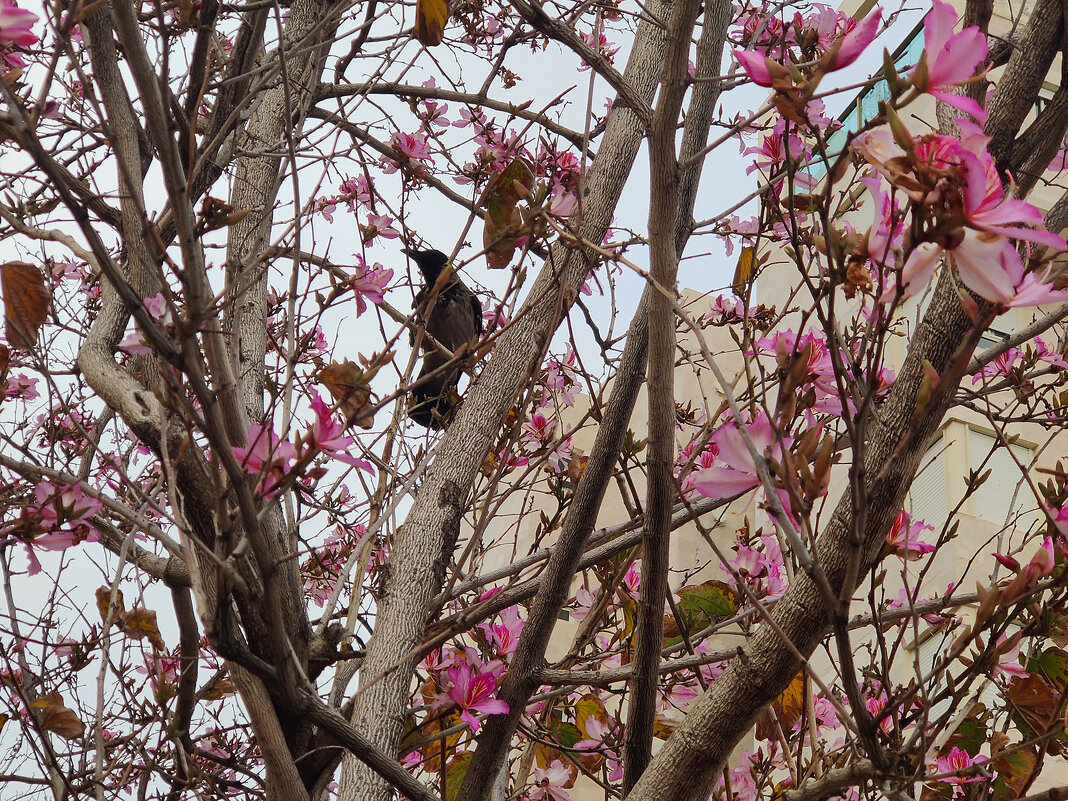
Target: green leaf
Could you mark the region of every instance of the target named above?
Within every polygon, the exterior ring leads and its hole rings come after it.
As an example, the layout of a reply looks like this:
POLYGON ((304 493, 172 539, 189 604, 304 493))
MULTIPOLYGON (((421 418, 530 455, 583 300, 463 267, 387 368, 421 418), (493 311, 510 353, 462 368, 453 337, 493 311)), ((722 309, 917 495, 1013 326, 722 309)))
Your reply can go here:
POLYGON ((996 777, 994 784, 992 801, 1008 801, 1022 795, 1026 790, 1027 782, 1037 761, 1037 755, 1033 749, 1024 749, 1006 753, 995 761, 992 767, 996 777))
POLYGON ((947 743, 947 747, 958 747, 965 751, 972 757, 978 755, 982 746, 988 742, 989 738, 986 722, 989 714, 985 706, 979 703, 969 716, 959 726, 947 743))
POLYGON ((445 774, 446 783, 445 794, 446 801, 454 801, 465 777, 473 756, 473 752, 464 752, 459 754, 447 763, 445 774))
POLYGON ((583 734, 574 724, 554 719, 549 723, 548 730, 553 741, 566 749, 573 748, 575 744, 584 739, 583 734))
POLYGON ((1028 666, 1029 672, 1040 671, 1048 677, 1059 688, 1063 688, 1068 678, 1068 653, 1061 649, 1052 647, 1032 657, 1028 666))
POLYGON ((738 609, 739 605, 737 592, 726 583, 718 580, 710 580, 701 584, 684 587, 678 591, 679 599, 678 606, 680 610, 689 613, 704 615, 711 622, 724 619, 734 614, 738 609))
MULTIPOLYGON (((724 581, 710 580, 701 584, 684 587, 678 591, 679 600, 676 605, 683 626, 687 634, 692 634, 735 614, 739 606, 738 593, 724 581)), ((669 618, 665 622, 665 645, 675 644, 681 640, 681 634, 674 618, 669 618)))

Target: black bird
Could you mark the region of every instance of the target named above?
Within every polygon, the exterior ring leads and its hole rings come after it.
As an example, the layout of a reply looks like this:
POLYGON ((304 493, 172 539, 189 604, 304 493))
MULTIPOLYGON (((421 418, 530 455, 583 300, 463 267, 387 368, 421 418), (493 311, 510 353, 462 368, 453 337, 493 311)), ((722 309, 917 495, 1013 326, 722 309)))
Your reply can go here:
MULTIPOLYGON (((453 353, 463 346, 474 343, 483 333, 482 305, 475 294, 452 272, 437 293, 433 291, 448 263, 448 256, 437 250, 404 249, 405 253, 415 261, 423 276, 424 282, 415 299, 417 321, 425 327, 426 333, 453 353)), ((423 427, 437 429, 454 405, 460 373, 459 367, 448 370, 439 370, 450 360, 428 341, 423 343, 423 363, 416 383, 409 394, 408 417, 423 427)), ((411 338, 414 345, 415 336, 414 331, 411 338)))

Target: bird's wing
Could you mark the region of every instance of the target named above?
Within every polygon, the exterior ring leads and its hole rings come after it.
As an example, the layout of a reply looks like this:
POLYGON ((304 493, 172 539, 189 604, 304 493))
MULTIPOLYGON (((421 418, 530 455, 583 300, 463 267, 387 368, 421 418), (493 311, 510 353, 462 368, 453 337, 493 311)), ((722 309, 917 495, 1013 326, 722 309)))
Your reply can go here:
POLYGON ((482 304, 478 297, 468 288, 470 295, 469 301, 474 312, 476 323, 476 337, 480 339, 484 332, 484 324, 482 304))
MULTIPOLYGON (((427 286, 423 286, 416 294, 413 301, 414 316, 413 320, 416 326, 421 326, 425 325, 425 303, 428 292, 427 286)), ((417 335, 415 326, 409 329, 409 345, 414 347, 417 335)))

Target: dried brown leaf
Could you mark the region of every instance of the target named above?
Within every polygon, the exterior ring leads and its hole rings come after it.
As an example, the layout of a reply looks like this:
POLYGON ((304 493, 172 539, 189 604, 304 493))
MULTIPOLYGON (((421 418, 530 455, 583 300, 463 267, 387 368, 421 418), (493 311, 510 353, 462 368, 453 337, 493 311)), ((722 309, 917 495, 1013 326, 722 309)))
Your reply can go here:
POLYGON ((44 274, 35 266, 24 262, 12 261, 0 265, 0 284, 2 288, 5 312, 5 331, 9 343, 16 349, 28 349, 35 344, 40 329, 46 320, 48 307, 51 296, 45 284, 44 274))

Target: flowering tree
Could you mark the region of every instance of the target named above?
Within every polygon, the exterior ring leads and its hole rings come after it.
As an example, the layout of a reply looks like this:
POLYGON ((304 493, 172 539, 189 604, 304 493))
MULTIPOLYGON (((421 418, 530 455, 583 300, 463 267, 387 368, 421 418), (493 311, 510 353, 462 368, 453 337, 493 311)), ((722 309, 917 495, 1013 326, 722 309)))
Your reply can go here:
POLYGON ((1061 87, 1029 117, 1064 35, 1063 4, 1039 0, 1028 25, 987 49, 991 4, 968 2, 963 15, 935 0, 922 27, 923 56, 904 66, 887 57, 874 78, 884 95, 871 117, 845 127, 825 114, 824 98, 888 23, 878 9, 857 20, 824 6, 656 0, 640 6, 454 2, 265 5, 73 3, 31 8, 0 0, 0 249, 4 309, 0 537, 6 606, 2 640, 4 782, 26 796, 309 799, 568 799, 584 792, 639 799, 894 797, 1017 799, 1066 748, 1068 476, 1056 459, 1019 458, 1018 426, 1050 439, 1065 419, 1067 283, 1057 267, 1068 200, 1055 198, 1046 217, 1025 196, 1063 175, 1068 89, 1061 87), (943 519, 921 520, 905 499, 951 409, 984 418, 1034 514, 1025 519, 1006 501, 1004 526, 972 548, 949 588, 933 579, 990 472, 967 474, 943 519), (754 172, 753 219, 703 211, 697 196, 706 162, 739 138, 754 172), (484 335, 450 352, 421 326, 458 274, 480 291, 484 335), (427 432, 405 414, 421 350, 474 377, 427 432), (680 257, 698 250, 695 233, 740 250, 733 287, 687 304, 676 290, 680 257), (400 247, 451 249, 453 262, 414 311, 400 247), (672 564, 671 534, 690 524, 707 540, 706 565, 672 564), (756 83, 771 100, 728 121, 716 115, 726 89, 756 83), (651 208, 644 231, 612 227, 622 195, 641 191, 651 208), (1031 316, 998 345, 977 347, 1007 314, 1031 316), (562 658, 545 657, 562 612, 575 622, 562 658), (635 275, 645 290, 629 320, 614 299, 635 275), (691 367, 715 382, 686 399, 675 378, 691 367), (643 142, 649 155, 649 186, 631 180, 643 142), (648 419, 631 419, 641 386, 648 386, 648 419))

